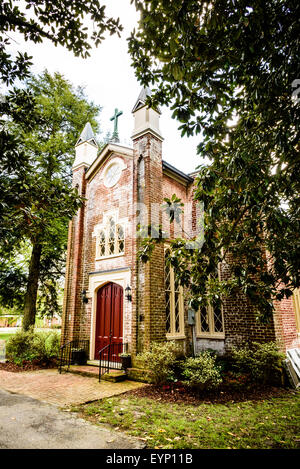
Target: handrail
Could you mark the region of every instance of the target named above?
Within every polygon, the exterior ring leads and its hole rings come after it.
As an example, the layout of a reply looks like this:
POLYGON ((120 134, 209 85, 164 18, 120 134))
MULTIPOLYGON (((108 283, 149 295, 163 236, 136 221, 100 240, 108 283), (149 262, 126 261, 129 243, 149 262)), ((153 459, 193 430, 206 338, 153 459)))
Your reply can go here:
POLYGON ((81 350, 85 352, 87 358, 89 351, 89 340, 83 339, 75 339, 66 343, 60 347, 59 373, 61 373, 63 367, 66 367, 68 372, 69 367, 74 359, 75 350, 76 351, 81 350))
POLYGON ((123 352, 127 351, 128 347, 128 344, 120 343, 114 343, 110 342, 110 343, 103 347, 99 352, 99 382, 102 376, 107 373, 112 369, 117 370, 122 370, 122 363, 119 355, 123 352))

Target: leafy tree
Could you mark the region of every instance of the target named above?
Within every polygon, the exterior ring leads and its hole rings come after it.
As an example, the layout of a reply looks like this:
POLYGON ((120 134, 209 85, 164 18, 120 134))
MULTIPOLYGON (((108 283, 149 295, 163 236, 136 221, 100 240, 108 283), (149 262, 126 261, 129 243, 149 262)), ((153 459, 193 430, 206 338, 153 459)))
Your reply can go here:
POLYGON ((25 53, 18 52, 14 59, 8 50, 11 43, 11 34, 17 32, 23 35, 25 40, 40 43, 46 39, 51 41, 55 46, 60 45, 65 47, 77 56, 87 57, 92 44, 99 45, 103 39, 106 32, 120 34, 122 27, 117 19, 106 16, 105 9, 98 0, 91 1, 71 0, 62 1, 52 0, 24 0, 20 6, 20 1, 4 0, 0 2, 0 79, 10 85, 17 77, 21 80, 28 77, 32 59, 25 53), (87 20, 91 20, 92 27, 86 27, 87 20))
MULTIPOLYGON (((300 5, 298 0, 213 0, 209 2, 198 0, 135 0, 135 4, 142 14, 138 29, 129 40, 129 48, 137 76, 142 83, 153 88, 154 94, 147 100, 150 105, 169 105, 173 111, 173 117, 179 120, 182 135, 199 134, 198 154, 209 159, 211 164, 200 167, 196 182, 195 199, 205 203, 205 242, 201 251, 186 249, 186 240, 174 239, 169 261, 173 264, 182 283, 190 285, 194 307, 208 299, 219 301, 220 295, 242 290, 252 301, 262 319, 269 319, 273 310, 273 300, 291 296, 293 289, 300 286, 300 221, 299 198, 300 180, 299 129, 300 93, 295 87, 300 84, 300 28, 299 23, 300 5), (219 282, 215 274, 218 263, 230 257, 234 260, 229 281, 219 282)), ((142 255, 147 258, 154 240, 145 240, 142 255)))
POLYGON ((21 300, 24 308, 23 328, 27 329, 35 320, 37 293, 39 288, 41 302, 46 309, 47 313, 57 311, 57 282, 63 277, 69 219, 74 215, 82 202, 76 190, 71 188, 71 167, 74 156, 74 146, 82 129, 87 121, 91 122, 94 129, 98 131, 98 125, 95 119, 101 108, 87 101, 83 88, 76 89, 57 72, 52 76, 46 71, 37 77, 31 77, 27 80, 24 92, 31 94, 30 102, 34 101, 35 107, 27 110, 29 117, 22 120, 19 114, 24 112, 23 105, 16 109, 16 91, 11 92, 2 106, 9 109, 7 119, 1 123, 12 139, 12 145, 7 144, 8 140, 4 138, 3 153, 3 170, 0 177, 0 240, 0 255, 3 267, 0 271, 0 297, 3 304, 11 304, 12 298, 21 300), (20 255, 24 244, 31 247, 26 270, 16 260, 16 255, 20 255), (11 152, 15 152, 20 158, 20 164, 11 166, 10 159, 11 152), (24 275, 26 275, 26 287, 24 293, 24 275), (15 290, 15 296, 7 294, 15 290))
MULTIPOLYGON (((24 241, 33 243, 31 271, 39 271, 40 287, 51 301, 47 303, 47 311, 51 305, 55 308, 56 288, 55 279, 62 266, 62 247, 65 242, 66 232, 66 221, 75 209, 78 197, 70 191, 67 184, 69 168, 68 153, 70 148, 89 115, 95 116, 96 108, 89 109, 82 90, 77 92, 78 101, 71 98, 72 92, 70 87, 70 97, 65 93, 65 102, 59 98, 58 87, 55 92, 51 108, 46 106, 45 100, 51 102, 50 89, 46 90, 46 97, 43 102, 38 87, 39 83, 30 78, 26 88, 10 90, 0 101, 0 160, 3 171, 0 178, 0 194, 1 248, 0 296, 8 305, 17 307, 24 298, 24 279, 28 276, 23 262, 16 261, 21 245, 24 241), (51 216, 60 209, 60 200, 63 207, 55 227, 48 232, 48 239, 38 234, 51 224, 51 216), (53 132, 47 143, 47 136, 51 132, 47 126, 47 118, 49 125, 53 118, 53 132), (64 106, 67 113, 63 123, 63 108, 55 115, 60 106, 64 106), (55 241, 58 247, 56 251, 47 244, 55 241), (59 155, 57 160, 55 153, 56 144, 59 155), (63 161, 61 154, 68 155, 67 159, 63 161), (14 216, 14 226, 10 226, 14 216), (33 242, 34 231, 37 237, 33 242), (9 126, 8 122, 15 124, 9 126), (40 202, 35 204, 40 197, 40 202)), ((105 8, 98 0, 84 2, 76 0, 62 2, 54 0, 42 1, 25 0, 22 2, 11 0, 0 1, 0 81, 10 87, 16 80, 23 80, 30 77, 31 57, 26 53, 19 52, 14 56, 10 51, 14 33, 20 33, 27 42, 40 43, 48 39, 55 45, 62 45, 77 55, 86 59, 93 44, 97 46, 103 41, 106 32, 120 35, 122 28, 118 20, 106 15, 105 8)), ((25 304, 28 300, 34 305, 37 282, 37 273, 33 281, 28 283, 25 304), (29 292, 29 284, 33 290, 29 292)), ((58 86, 58 75, 51 85, 58 86)), ((65 92, 66 84, 61 76, 61 83, 65 92)), ((30 322, 34 316, 33 306, 28 307, 32 312, 30 322)))

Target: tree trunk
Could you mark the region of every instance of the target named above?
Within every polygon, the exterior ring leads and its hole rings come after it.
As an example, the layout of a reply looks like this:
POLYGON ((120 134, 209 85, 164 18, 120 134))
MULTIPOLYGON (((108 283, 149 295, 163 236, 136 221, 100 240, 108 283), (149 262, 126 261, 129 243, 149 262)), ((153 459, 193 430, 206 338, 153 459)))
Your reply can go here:
POLYGON ((41 256, 42 248, 41 244, 35 243, 33 245, 30 262, 28 279, 27 286, 24 303, 24 314, 22 326, 23 330, 27 331, 31 325, 32 327, 35 323, 36 309, 36 305, 38 288, 38 284, 40 269, 40 260, 41 256))

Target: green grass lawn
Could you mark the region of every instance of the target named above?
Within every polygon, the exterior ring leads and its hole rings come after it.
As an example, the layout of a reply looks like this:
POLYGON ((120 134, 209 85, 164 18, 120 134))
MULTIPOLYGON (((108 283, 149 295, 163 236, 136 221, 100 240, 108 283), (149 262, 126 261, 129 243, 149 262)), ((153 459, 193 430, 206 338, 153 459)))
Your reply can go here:
POLYGON ((7 342, 8 338, 9 338, 15 334, 13 333, 0 333, 0 340, 6 340, 7 342))
POLYGON ((81 417, 99 424, 108 424, 139 438, 145 441, 147 448, 178 449, 265 449, 300 448, 300 392, 291 391, 282 393, 279 397, 256 401, 234 402, 223 404, 215 404, 201 403, 197 405, 178 404, 161 402, 148 398, 140 398, 130 395, 107 398, 97 402, 70 409, 79 413, 81 417))
MULTIPOLYGON (((15 332, 7 333, 0 332, 0 340, 4 340, 7 341, 11 336, 15 335, 15 332)), ((51 331, 61 333, 61 330, 59 329, 53 329, 41 328, 37 328, 36 331, 38 332, 43 331, 51 331)))

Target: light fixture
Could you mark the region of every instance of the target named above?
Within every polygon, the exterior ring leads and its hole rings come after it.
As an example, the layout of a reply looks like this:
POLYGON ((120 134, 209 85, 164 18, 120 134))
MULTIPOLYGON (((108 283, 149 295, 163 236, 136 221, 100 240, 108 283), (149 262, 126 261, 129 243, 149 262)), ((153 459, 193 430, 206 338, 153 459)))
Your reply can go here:
POLYGON ((82 298, 82 302, 84 303, 88 303, 88 299, 86 295, 87 291, 85 290, 84 289, 81 293, 82 298))
POLYGON ((130 302, 132 301, 131 288, 128 284, 126 288, 125 287, 126 296, 125 294, 126 299, 130 302))

